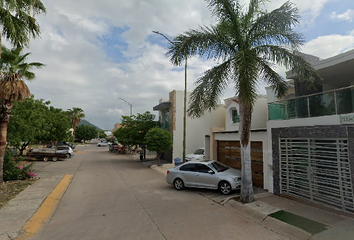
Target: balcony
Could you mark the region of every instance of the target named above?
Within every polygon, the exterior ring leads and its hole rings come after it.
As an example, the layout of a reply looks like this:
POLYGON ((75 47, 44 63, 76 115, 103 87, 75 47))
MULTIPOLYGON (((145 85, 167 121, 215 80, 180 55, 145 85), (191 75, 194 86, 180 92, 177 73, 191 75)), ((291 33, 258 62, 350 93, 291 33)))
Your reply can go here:
POLYGON ((299 118, 317 117, 331 115, 338 115, 352 113, 354 112, 353 105, 354 107, 354 86, 347 87, 333 90, 299 97, 287 100, 270 103, 268 105, 268 120, 285 120, 299 118))

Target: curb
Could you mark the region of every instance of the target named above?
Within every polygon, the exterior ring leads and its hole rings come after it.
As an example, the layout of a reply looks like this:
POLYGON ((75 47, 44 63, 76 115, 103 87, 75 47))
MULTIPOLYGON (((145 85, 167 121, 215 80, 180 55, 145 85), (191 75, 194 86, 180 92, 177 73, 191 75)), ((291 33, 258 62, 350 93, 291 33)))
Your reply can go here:
POLYGON ((279 210, 281 210, 270 206, 264 203, 255 201, 255 202, 247 204, 243 204, 239 202, 235 201, 229 201, 226 205, 231 208, 239 214, 277 233, 290 239, 298 240, 309 239, 313 235, 301 229, 276 219, 268 216, 270 214, 279 210))
POLYGON ((23 240, 31 238, 35 236, 40 230, 45 223, 52 215, 56 208, 60 200, 65 192, 71 181, 74 175, 65 175, 41 205, 34 215, 27 222, 22 228, 23 235, 17 238, 17 240, 23 240))

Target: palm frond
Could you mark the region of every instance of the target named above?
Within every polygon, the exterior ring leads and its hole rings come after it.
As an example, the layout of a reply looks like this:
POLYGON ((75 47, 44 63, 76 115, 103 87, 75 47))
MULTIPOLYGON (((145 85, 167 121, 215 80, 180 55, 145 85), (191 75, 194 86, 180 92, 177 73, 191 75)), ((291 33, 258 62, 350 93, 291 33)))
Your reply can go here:
POLYGON ((256 19, 251 28, 248 34, 249 39, 250 38, 254 45, 259 46, 264 44, 283 45, 290 45, 293 49, 298 48, 302 43, 303 45, 304 40, 301 34, 294 31, 293 27, 299 23, 299 17, 297 8, 290 2, 287 2, 277 9, 276 9, 269 13, 263 13, 256 19))
POLYGON ((234 79, 235 88, 239 101, 249 105, 249 104, 253 105, 258 96, 257 93, 257 85, 259 70, 258 72, 257 56, 255 51, 251 50, 252 51, 243 51, 239 54, 235 56, 237 56, 234 61, 235 67, 237 70, 238 77, 234 79))
POLYGON ((268 83, 275 92, 277 97, 281 97, 285 95, 288 88, 288 86, 285 79, 280 75, 271 67, 270 63, 265 60, 261 58, 259 59, 260 77, 267 83, 268 83))
POLYGON ((264 58, 274 62, 285 67, 295 73, 300 79, 300 80, 307 81, 312 85, 319 85, 322 83, 322 79, 317 71, 312 67, 310 63, 306 61, 303 57, 289 50, 279 46, 268 45, 266 46, 257 47, 256 49, 264 58))
POLYGON ((209 27, 201 27, 197 30, 191 30, 177 36, 174 40, 173 44, 170 44, 166 56, 169 57, 172 64, 179 66, 185 58, 190 56, 197 55, 203 56, 209 59, 216 59, 225 58, 231 54, 229 53, 234 51, 233 46, 229 44, 228 40, 223 33, 223 28, 222 24, 217 26, 208 28, 209 27))
POLYGON ((232 62, 233 61, 229 60, 204 72, 203 76, 199 78, 195 84, 197 85, 194 91, 191 93, 190 98, 188 111, 188 115, 192 117, 199 117, 203 115, 205 111, 215 109, 218 105, 219 98, 223 93, 228 85, 228 81, 230 78, 230 74, 232 74, 232 62))
POLYGON ((30 96, 30 91, 27 85, 26 85, 24 81, 20 80, 18 80, 18 76, 14 75, 8 75, 4 77, 4 78, 0 83, 0 99, 8 100, 13 101, 22 101, 25 99, 30 96))

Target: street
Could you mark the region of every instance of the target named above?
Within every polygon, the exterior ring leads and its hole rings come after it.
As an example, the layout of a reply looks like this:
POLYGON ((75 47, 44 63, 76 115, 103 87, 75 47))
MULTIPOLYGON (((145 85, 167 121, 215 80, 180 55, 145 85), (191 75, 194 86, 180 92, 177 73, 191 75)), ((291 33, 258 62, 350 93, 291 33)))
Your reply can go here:
POLYGON ((178 191, 166 183, 164 175, 125 155, 110 153, 106 147, 97 147, 91 143, 85 146, 78 146, 76 155, 72 158, 63 161, 53 162, 37 162, 36 167, 42 176, 46 176, 65 173, 74 175, 72 181, 52 217, 44 226, 40 232, 33 239, 54 240, 71 239, 75 240, 82 239, 150 239, 155 240, 164 239, 285 239, 285 238, 253 221, 237 214, 232 208, 226 207, 200 194, 194 189, 178 191))

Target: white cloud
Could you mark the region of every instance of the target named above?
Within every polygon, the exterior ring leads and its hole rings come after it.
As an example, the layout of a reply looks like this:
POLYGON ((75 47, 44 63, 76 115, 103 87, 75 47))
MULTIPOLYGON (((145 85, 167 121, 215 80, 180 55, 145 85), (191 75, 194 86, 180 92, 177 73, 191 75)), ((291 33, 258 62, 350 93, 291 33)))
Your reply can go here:
POLYGON ((350 9, 347 10, 347 11, 341 14, 337 14, 336 12, 332 12, 331 17, 333 19, 338 20, 342 20, 352 22, 354 19, 354 10, 350 9))
POLYGON ((306 53, 320 57, 322 59, 328 58, 349 50, 353 49, 354 47, 354 36, 352 35, 328 35, 326 36, 321 36, 306 43, 303 48, 302 50, 305 54, 306 53))

